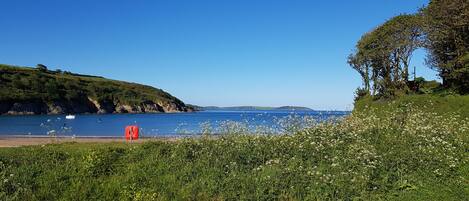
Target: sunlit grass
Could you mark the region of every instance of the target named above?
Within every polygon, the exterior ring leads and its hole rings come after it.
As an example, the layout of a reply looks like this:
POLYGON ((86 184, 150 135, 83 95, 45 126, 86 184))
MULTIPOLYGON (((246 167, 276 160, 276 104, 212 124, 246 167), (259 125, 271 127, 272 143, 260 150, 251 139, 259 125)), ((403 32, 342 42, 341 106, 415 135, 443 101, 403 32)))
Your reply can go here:
POLYGON ((4 149, 0 149, 0 200, 53 200, 57 199, 72 200, 338 200, 378 200, 382 199, 409 200, 463 200, 468 198, 469 164, 468 144, 469 118, 449 113, 442 115, 407 104, 387 111, 370 108, 357 111, 341 120, 301 122, 294 117, 283 122, 284 134, 266 135, 260 128, 257 135, 242 122, 227 122, 218 127, 207 124, 201 126, 205 134, 199 138, 186 138, 176 141, 156 141, 140 144, 62 144, 4 149), (215 133, 225 134, 211 137, 215 133))

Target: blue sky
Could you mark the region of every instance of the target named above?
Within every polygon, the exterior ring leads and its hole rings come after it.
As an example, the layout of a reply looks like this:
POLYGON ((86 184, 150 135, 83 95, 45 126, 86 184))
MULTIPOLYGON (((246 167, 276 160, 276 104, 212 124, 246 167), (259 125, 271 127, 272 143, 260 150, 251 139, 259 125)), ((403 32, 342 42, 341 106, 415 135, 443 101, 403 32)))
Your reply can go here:
MULTIPOLYGON (((361 84, 359 75, 347 66, 346 58, 361 35, 399 13, 412 13, 427 4, 428 0, 359 0, 355 1, 333 0, 324 1, 302 0, 206 0, 126 1, 64 0, 46 1, 2 0, 0 16, 0 63, 31 66, 41 62, 53 69, 59 68, 63 70, 146 84, 161 88, 190 104, 223 106, 246 105, 273 106, 292 105, 307 106, 316 109, 352 109, 353 92, 361 84)), ((417 66, 417 74, 433 80, 436 73, 423 67, 424 51, 419 51, 413 59, 413 65, 417 66)))

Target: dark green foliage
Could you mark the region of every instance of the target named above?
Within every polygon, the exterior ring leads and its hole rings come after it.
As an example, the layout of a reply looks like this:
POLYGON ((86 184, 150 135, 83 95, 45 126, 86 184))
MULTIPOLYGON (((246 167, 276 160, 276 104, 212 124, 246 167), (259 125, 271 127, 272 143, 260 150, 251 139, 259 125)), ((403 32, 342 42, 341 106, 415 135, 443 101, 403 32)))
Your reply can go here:
POLYGON ((348 57, 348 62, 362 77, 364 88, 372 94, 380 97, 391 98, 399 94, 408 92, 408 86, 416 83, 409 83, 409 62, 414 50, 418 48, 426 48, 429 53, 427 61, 428 65, 437 70, 443 81, 443 89, 451 91, 455 91, 461 94, 469 93, 469 2, 465 0, 432 0, 426 8, 414 15, 401 15, 394 17, 370 32, 363 35, 356 45, 356 51, 348 57))
POLYGON ((427 8, 423 10, 426 21, 426 30, 428 38, 428 48, 430 53, 428 62, 431 66, 439 71, 442 78, 444 86, 454 88, 462 93, 469 93, 469 2, 465 0, 431 0, 427 8))
POLYGON ((74 74, 67 72, 61 73, 61 71, 48 71, 44 65, 40 65, 35 69, 0 64, 0 101, 10 101, 17 102, 35 100, 42 100, 47 103, 48 102, 88 98, 104 102, 128 104, 140 104, 148 101, 166 103, 173 102, 179 105, 185 105, 181 101, 160 89, 138 84, 112 80, 94 76, 74 74))
POLYGON ((357 44, 355 53, 348 56, 348 62, 350 66, 359 72, 362 78, 364 86, 364 90, 368 91, 372 94, 376 94, 381 96, 390 97, 394 96, 397 90, 402 90, 406 88, 406 84, 409 76, 409 63, 412 53, 418 48, 422 46, 423 42, 422 37, 423 33, 421 29, 422 19, 421 15, 400 15, 391 19, 374 30, 364 35, 357 44))
POLYGON ((369 95, 370 95, 368 90, 366 89, 361 88, 357 88, 355 92, 355 101, 359 100, 360 99, 369 95))
POLYGON ((409 81, 408 84, 409 88, 414 92, 418 94, 435 94, 440 93, 440 95, 442 91, 447 92, 449 91, 445 89, 444 89, 440 83, 436 81, 432 80, 433 81, 427 81, 422 77, 418 77, 413 80, 414 81, 409 81))
POLYGON ((42 72, 47 72, 48 70, 47 66, 46 66, 42 64, 37 64, 36 66, 36 70, 37 69, 42 72))

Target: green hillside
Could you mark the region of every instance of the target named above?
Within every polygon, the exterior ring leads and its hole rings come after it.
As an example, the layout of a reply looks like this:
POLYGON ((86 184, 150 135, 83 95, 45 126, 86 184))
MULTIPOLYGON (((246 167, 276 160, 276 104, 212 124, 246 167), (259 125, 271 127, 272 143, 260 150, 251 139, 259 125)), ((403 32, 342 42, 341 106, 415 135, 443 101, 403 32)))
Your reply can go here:
POLYGON ((99 112, 103 113, 124 112, 156 112, 179 111, 188 111, 189 109, 182 101, 162 90, 150 86, 107 79, 102 77, 76 74, 58 70, 54 71, 48 70, 45 66, 39 65, 35 68, 27 67, 22 67, 0 64, 0 114, 12 109, 16 105, 18 108, 12 112, 17 112, 22 113, 21 110, 27 110, 27 113, 51 113, 51 107, 59 107, 59 111, 54 113, 64 113, 68 112, 83 113, 90 113, 99 112))

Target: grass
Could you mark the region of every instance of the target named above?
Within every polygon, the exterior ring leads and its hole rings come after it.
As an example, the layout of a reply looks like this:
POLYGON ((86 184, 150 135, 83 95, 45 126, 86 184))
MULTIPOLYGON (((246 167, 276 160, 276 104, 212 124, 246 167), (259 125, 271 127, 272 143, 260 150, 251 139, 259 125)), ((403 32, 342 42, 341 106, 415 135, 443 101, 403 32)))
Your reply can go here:
POLYGON ((391 112, 399 108, 404 108, 412 106, 413 108, 440 115, 456 114, 465 117, 469 117, 469 95, 448 95, 428 94, 423 95, 405 95, 390 101, 388 100, 374 100, 373 97, 368 96, 363 98, 359 100, 355 103, 355 111, 361 111, 368 110, 371 108, 376 109, 372 112, 377 112, 381 114, 385 112, 391 112))
POLYGON ((409 102, 398 107, 396 102, 379 103, 379 108, 370 105, 356 110, 348 117, 340 121, 317 123, 309 128, 297 130, 293 135, 253 135, 229 134, 214 139, 208 134, 203 138, 181 140, 174 142, 157 141, 140 144, 81 144, 73 143, 0 149, 0 200, 7 200, 466 200, 469 196, 469 118, 451 112, 439 114, 431 109, 444 106, 421 107, 409 102))

